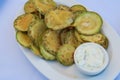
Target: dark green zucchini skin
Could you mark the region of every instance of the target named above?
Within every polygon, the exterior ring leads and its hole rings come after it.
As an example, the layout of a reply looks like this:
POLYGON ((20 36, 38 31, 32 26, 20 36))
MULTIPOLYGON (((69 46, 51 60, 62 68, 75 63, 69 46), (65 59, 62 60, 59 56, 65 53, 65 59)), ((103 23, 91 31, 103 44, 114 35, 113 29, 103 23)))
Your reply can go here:
POLYGON ((98 13, 89 11, 81 13, 76 19, 75 18, 74 25, 75 27, 78 32, 85 35, 92 35, 100 32, 101 28, 103 24, 103 21, 101 17, 98 13))
POLYGON ((55 56, 46 51, 44 47, 41 45, 40 46, 40 51, 42 55, 45 60, 55 60, 57 58, 55 56))
POLYGON ((32 42, 30 38, 27 34, 27 33, 19 31, 17 31, 16 34, 16 39, 18 43, 24 47, 29 48, 30 48, 32 42))
POLYGON ((86 7, 82 5, 78 4, 77 4, 75 5, 74 5, 70 8, 72 12, 79 12, 77 11, 83 12, 87 11, 86 7))

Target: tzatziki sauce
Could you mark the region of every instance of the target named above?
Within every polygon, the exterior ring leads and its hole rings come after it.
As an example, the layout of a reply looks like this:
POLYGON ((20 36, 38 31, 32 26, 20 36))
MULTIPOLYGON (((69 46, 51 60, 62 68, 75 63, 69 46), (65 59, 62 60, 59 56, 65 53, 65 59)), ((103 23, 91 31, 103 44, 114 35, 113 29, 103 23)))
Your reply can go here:
POLYGON ((75 62, 77 65, 79 67, 83 70, 90 72, 94 72, 98 71, 104 67, 105 69, 106 63, 106 56, 108 60, 108 54, 103 47, 95 43, 86 43, 81 45, 76 49, 74 57, 75 62))

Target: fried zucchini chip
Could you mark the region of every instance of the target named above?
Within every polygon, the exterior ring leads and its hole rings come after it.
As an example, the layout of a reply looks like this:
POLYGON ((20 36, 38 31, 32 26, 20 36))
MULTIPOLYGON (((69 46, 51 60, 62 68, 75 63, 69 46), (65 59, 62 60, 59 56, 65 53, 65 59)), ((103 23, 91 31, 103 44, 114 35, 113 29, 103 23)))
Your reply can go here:
POLYGON ((38 47, 35 47, 37 46, 33 44, 32 43, 30 48, 34 54, 42 58, 43 58, 43 57, 38 47))
POLYGON ((80 42, 79 42, 75 36, 74 31, 76 30, 73 29, 71 30, 67 33, 67 34, 65 38, 65 44, 69 44, 75 47, 76 48, 77 47, 82 43, 80 42))
POLYGON ((107 48, 108 44, 108 40, 106 36, 100 33, 97 34, 89 36, 84 35, 80 35, 81 39, 87 42, 93 42, 97 43, 101 45, 105 48, 107 48))
POLYGON ((73 16, 72 12, 65 10, 61 10, 55 9, 57 10, 53 10, 49 12, 45 15, 45 22, 48 28, 52 29, 53 30, 59 30, 69 27, 69 26, 73 21, 73 16))
POLYGON ((20 32, 22 31, 17 31, 16 34, 16 38, 19 44, 23 46, 23 47, 30 48, 30 47, 32 43, 31 39, 30 38, 27 34, 28 33, 20 32))
POLYGON ((81 39, 87 42, 95 42, 98 43, 96 42, 103 43, 105 39, 103 35, 104 34, 99 33, 98 34, 87 36, 89 35, 80 35, 81 39))
POLYGON ((57 53, 57 60, 62 64, 66 66, 72 65, 74 62, 73 56, 74 54, 75 48, 69 44, 65 44, 63 45, 59 48, 59 49, 57 53))
POLYGON ((62 10, 66 10, 70 11, 70 7, 69 7, 65 5, 59 4, 61 5, 58 5, 57 9, 62 10))
POLYGON ((72 12, 75 12, 79 11, 83 12, 88 10, 82 5, 76 4, 78 5, 74 5, 70 8, 72 12))
POLYGON ((54 31, 49 29, 47 30, 46 30, 42 37, 42 42, 44 47, 47 51, 53 55, 56 55, 57 51, 59 48, 61 44, 60 43, 59 33, 58 35, 57 31, 54 31))
POLYGON ((45 14, 51 10, 55 9, 56 7, 56 3, 52 0, 33 0, 33 2, 35 5, 35 6, 39 12, 43 14, 44 15, 45 14))
POLYGON ((29 27, 28 32, 28 34, 37 47, 39 46, 38 37, 39 39, 39 37, 47 28, 43 20, 42 19, 38 19, 32 23, 29 27))
POLYGON ((27 1, 24 6, 24 9, 25 13, 36 13, 37 11, 37 10, 34 5, 32 1, 27 1))
POLYGON ((69 9, 73 12, 74 16, 74 20, 75 19, 82 13, 87 11, 87 9, 82 5, 76 4, 78 5, 74 5, 69 9))
POLYGON ((100 32, 103 22, 101 16, 95 12, 84 12, 80 14, 75 20, 74 25, 78 32, 82 34, 88 35, 92 35, 97 33, 100 32))
POLYGON ((70 30, 71 29, 66 28, 62 30, 61 29, 60 36, 61 44, 65 44, 65 41, 67 34, 70 30))
POLYGON ((104 43, 100 45, 102 45, 106 50, 108 48, 109 42, 106 36, 104 43))
POLYGON ((17 18, 14 22, 14 27, 16 30, 23 31, 28 31, 29 25, 36 20, 36 17, 32 14, 24 14, 22 15, 21 15, 18 17, 17 18))
POLYGON ((45 50, 45 49, 41 44, 40 46, 40 50, 42 55, 45 60, 55 60, 56 58, 56 57, 45 50))

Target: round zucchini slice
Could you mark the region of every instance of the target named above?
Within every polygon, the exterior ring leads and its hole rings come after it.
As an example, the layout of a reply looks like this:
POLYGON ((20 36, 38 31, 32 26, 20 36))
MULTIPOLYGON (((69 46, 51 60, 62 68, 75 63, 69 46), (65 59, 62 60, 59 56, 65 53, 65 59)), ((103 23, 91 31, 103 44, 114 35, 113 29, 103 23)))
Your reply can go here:
POLYGON ((53 10, 49 12, 45 15, 45 22, 48 28, 52 29, 53 30, 59 30, 69 27, 69 26, 73 21, 73 16, 72 12, 65 10, 61 10, 55 9, 57 10, 53 10), (64 14, 64 18, 63 16, 64 14))
POLYGON ((100 15, 95 12, 82 12, 84 13, 80 13, 82 14, 78 16, 75 20, 74 25, 78 32, 82 34, 88 35, 92 35, 97 33, 100 32, 103 22, 103 21, 100 15))
POLYGON ((38 11, 44 15, 45 14, 51 10, 55 9, 56 7, 56 3, 52 0, 33 0, 33 2, 35 5, 38 11))
POLYGON ((64 28, 66 29, 61 30, 60 35, 60 39, 62 44, 65 44, 65 39, 67 35, 67 33, 71 30, 67 28, 64 28))
POLYGON ((43 58, 43 57, 40 51, 38 50, 40 49, 33 44, 32 43, 30 48, 34 54, 42 58, 43 58))
POLYGON ((69 44, 65 44, 61 46, 58 51, 57 56, 57 60, 62 64, 66 66, 72 65, 74 62, 74 58, 73 57, 75 49, 74 47, 69 44))
POLYGON ((43 41, 42 38, 47 30, 47 28, 41 35, 40 33, 37 39, 37 41, 39 46, 38 47, 40 47, 40 45, 41 45, 43 41))
POLYGON ((88 10, 82 5, 76 4, 78 5, 74 5, 71 7, 71 11, 74 12, 80 11, 83 12, 88 10))
POLYGON ((19 44, 23 46, 23 47, 30 48, 30 47, 32 43, 31 39, 30 38, 27 34, 28 33, 20 32, 22 31, 17 31, 16 34, 16 38, 19 44))
POLYGON ((54 31, 49 29, 47 30, 46 30, 42 37, 42 42, 44 47, 47 51, 53 55, 56 55, 57 51, 59 48, 61 44, 60 43, 59 33, 58 35, 57 31, 54 31))
POLYGON ((97 34, 88 36, 89 35, 80 35, 81 39, 87 42, 94 42, 99 43, 103 43, 105 39, 104 35, 100 33, 97 34))
POLYGON ((55 60, 56 58, 56 57, 45 50, 45 49, 41 44, 40 46, 40 50, 42 55, 45 60, 55 60))
POLYGON ((65 38, 65 44, 69 44, 75 47, 75 48, 79 46, 77 45, 80 45, 82 43, 78 41, 74 34, 74 30, 75 31, 73 28, 72 30, 70 30, 67 34, 65 38))
POLYGON ((17 18, 14 22, 14 26, 16 30, 23 31, 28 31, 29 25, 36 20, 36 17, 32 14, 24 14, 22 15, 21 15, 18 17, 17 18))
POLYGON ((38 38, 47 28, 43 20, 41 19, 42 20, 38 19, 32 23, 29 27, 28 32, 28 34, 32 40, 36 45, 38 47, 39 46, 38 39, 38 38))
POLYGON ((94 35, 89 36, 85 35, 80 35, 81 39, 85 41, 86 42, 93 42, 97 43, 101 45, 105 48, 109 47, 108 46, 108 40, 106 36, 103 34, 99 33, 94 35))
POLYGON ((25 13, 32 13, 37 12, 37 10, 34 5, 32 1, 27 1, 24 6, 24 9, 25 13))

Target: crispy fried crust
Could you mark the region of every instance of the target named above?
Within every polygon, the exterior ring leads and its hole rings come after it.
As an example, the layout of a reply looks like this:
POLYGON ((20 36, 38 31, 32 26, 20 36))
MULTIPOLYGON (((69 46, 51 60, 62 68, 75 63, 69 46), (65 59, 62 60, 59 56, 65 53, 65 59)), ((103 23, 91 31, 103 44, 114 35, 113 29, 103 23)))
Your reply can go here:
POLYGON ((65 44, 69 44, 75 47, 79 46, 81 43, 82 42, 79 42, 75 36, 74 31, 76 30, 73 29, 71 30, 67 33, 67 34, 65 38, 65 44))
POLYGON ((49 28, 53 30, 60 30, 70 26, 70 25, 73 21, 73 16, 72 12, 65 10, 61 10, 55 9, 57 10, 53 10, 51 11, 45 15, 45 22, 48 28, 49 28), (64 18, 63 16, 64 14, 64 18))
POLYGON ((44 15, 45 14, 51 10, 55 9, 56 7, 56 3, 52 0, 33 0, 33 2, 37 10, 44 15))
POLYGON ((57 51, 59 48, 61 44, 60 43, 59 33, 58 35, 57 31, 54 31, 49 29, 47 30, 46 30, 42 37, 42 42, 45 49, 50 53, 54 55, 56 55, 57 51))
POLYGON ((62 44, 65 44, 65 39, 67 35, 70 30, 71 29, 66 28, 62 30, 61 29, 60 35, 60 39, 62 44))
POLYGON ((37 12, 37 10, 34 5, 32 1, 27 1, 24 6, 24 9, 25 13, 32 13, 37 12))
POLYGON ((63 45, 62 45, 58 51, 57 56, 57 60, 62 64, 66 66, 72 65, 74 62, 73 56, 74 54, 75 48, 69 44, 65 44, 63 45))
POLYGON ((16 38, 19 44, 20 43, 23 47, 30 48, 30 46, 32 42, 30 38, 27 34, 28 33, 20 32, 22 31, 17 31, 16 34, 16 38))
POLYGON ((29 25, 36 20, 36 17, 32 14, 25 14, 18 16, 16 20, 14 22, 14 26, 16 30, 23 31, 28 31, 29 25))
POLYGON ((28 34, 33 41, 36 45, 38 48, 39 44, 38 41, 38 37, 42 35, 42 34, 47 28, 43 20, 41 19, 42 20, 38 19, 30 25, 28 30, 28 34))

